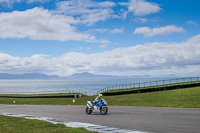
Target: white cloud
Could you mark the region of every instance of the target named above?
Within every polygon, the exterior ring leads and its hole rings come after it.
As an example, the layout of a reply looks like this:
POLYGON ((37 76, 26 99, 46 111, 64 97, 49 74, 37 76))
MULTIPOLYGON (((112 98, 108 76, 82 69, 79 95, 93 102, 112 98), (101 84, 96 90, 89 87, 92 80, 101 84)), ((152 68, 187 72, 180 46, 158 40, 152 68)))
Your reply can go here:
POLYGON ((188 23, 187 24, 195 25, 196 27, 197 23, 191 20, 190 20, 186 22, 188 23))
POLYGON ((92 33, 96 32, 103 33, 115 34, 119 34, 124 32, 124 28, 117 28, 113 29, 94 29, 87 31, 92 33))
POLYGON ((137 23, 143 23, 152 22, 156 22, 160 20, 157 18, 152 19, 144 18, 134 18, 133 21, 137 23))
POLYGON ((161 42, 147 43, 146 44, 114 49, 110 51, 106 51, 98 53, 90 54, 81 53, 73 52, 67 53, 59 57, 50 58, 48 55, 34 55, 31 57, 21 58, 2 53, 0 53, 0 72, 14 73, 37 72, 48 74, 56 74, 62 76, 64 76, 79 72, 83 72, 87 71, 100 74, 105 74, 128 75, 147 75, 145 74, 154 75, 163 75, 174 74, 184 76, 189 76, 191 75, 196 76, 200 74, 200 59, 199 61, 200 53, 200 34, 180 43, 161 42))
POLYGON ((51 1, 49 0, 0 0, 0 4, 1 3, 5 5, 10 8, 12 7, 14 3, 18 3, 23 2, 32 3, 37 2, 44 3, 48 1, 51 1))
MULTIPOLYGON (((50 10, 37 7, 23 11, 16 11, 10 12, 0 13, 0 38, 29 38, 33 40, 50 40, 69 41, 67 40, 81 41, 93 43, 112 43, 107 40, 99 40, 94 36, 90 34, 85 32, 81 32, 77 31, 77 25, 83 25, 81 24, 91 25, 99 21, 103 21, 109 18, 113 15, 113 11, 111 7, 115 6, 115 3, 107 1, 105 2, 95 2, 88 0, 80 0, 78 1, 74 0, 69 1, 62 1, 57 4, 58 8, 57 10, 50 10)), ((4 0, 4 4, 5 3, 23 2, 25 0, 4 0)), ((38 2, 44 2, 49 0, 42 1, 40 0, 28 0, 27 3, 38 2)), ((0 2, 3 2, 2 0, 0 2)))
POLYGON ((146 18, 136 18, 132 21, 139 23, 144 23, 148 22, 148 19, 146 18))
POLYGON ((91 48, 89 47, 83 48, 85 47, 81 47, 77 50, 80 51, 87 50, 91 50, 91 48))
POLYGON ((104 44, 98 47, 103 48, 109 47, 108 46, 108 44, 104 44))
POLYGON ((120 28, 116 28, 110 31, 109 32, 109 33, 114 34, 123 33, 124 32, 124 28, 118 29, 120 28))
POLYGON ((26 2, 31 3, 38 2, 43 3, 51 0, 26 0, 26 2))
POLYGON ((128 11, 124 12, 125 16, 124 14, 125 17, 128 12, 133 13, 134 16, 145 16, 151 14, 160 12, 161 9, 158 4, 152 2, 148 2, 144 0, 131 0, 128 2, 123 2, 119 3, 120 5, 125 6, 128 8, 128 11))
POLYGON ((106 44, 111 43, 110 41, 106 40, 101 40, 100 43, 106 44))
POLYGON ((22 2, 26 2, 31 3, 36 2, 40 2, 51 1, 49 0, 0 0, 0 3, 10 3, 19 2, 17 3, 22 2))
POLYGON ((145 38, 146 37, 150 37, 158 35, 168 35, 174 33, 183 33, 185 32, 184 28, 175 26, 176 25, 168 25, 168 26, 156 28, 151 29, 148 27, 142 27, 136 28, 133 34, 143 34, 145 38))
POLYGON ((92 36, 88 34, 81 33, 77 31, 75 26, 78 22, 72 17, 70 16, 54 14, 53 12, 46 9, 35 7, 35 8, 24 11, 15 11, 8 13, 0 13, 0 37, 3 38, 29 38, 35 40, 55 40, 64 41, 73 40, 80 41, 93 42, 97 41, 94 36, 92 36))
POLYGON ((57 5, 57 10, 55 10, 59 13, 63 13, 67 15, 73 16, 82 23, 87 25, 90 26, 97 22, 102 21, 104 21, 108 19, 113 17, 117 17, 118 16, 114 15, 114 10, 113 12, 112 7, 116 6, 117 5, 113 2, 106 1, 104 2, 97 2, 90 0, 68 0, 70 1, 66 1, 58 2, 57 5))
POLYGON ((88 31, 91 32, 95 32, 104 33, 110 31, 107 29, 95 29, 93 30, 88 31))
POLYGON ((11 8, 13 4, 13 3, 18 2, 18 3, 22 1, 20 0, 0 0, 0 4, 4 4, 3 5, 8 7, 11 8))

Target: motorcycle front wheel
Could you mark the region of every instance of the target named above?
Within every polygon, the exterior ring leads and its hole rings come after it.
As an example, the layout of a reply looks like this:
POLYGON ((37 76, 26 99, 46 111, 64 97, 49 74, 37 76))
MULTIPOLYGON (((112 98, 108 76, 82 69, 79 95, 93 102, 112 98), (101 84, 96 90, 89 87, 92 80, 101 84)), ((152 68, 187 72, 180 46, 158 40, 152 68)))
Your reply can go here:
POLYGON ((103 107, 100 111, 101 114, 104 115, 108 112, 108 108, 107 107, 103 107))
POLYGON ((91 109, 87 107, 86 110, 86 114, 91 114, 92 112, 92 110, 91 109))

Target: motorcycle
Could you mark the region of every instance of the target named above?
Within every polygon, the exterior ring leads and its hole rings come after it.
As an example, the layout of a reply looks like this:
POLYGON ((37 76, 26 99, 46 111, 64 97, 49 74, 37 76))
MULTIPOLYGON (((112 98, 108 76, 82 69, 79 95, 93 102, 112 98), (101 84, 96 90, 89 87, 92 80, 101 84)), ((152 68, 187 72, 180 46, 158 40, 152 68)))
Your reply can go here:
POLYGON ((101 101, 96 103, 97 104, 93 106, 93 102, 91 101, 87 101, 86 114, 91 114, 93 112, 102 113, 100 114, 104 115, 108 112, 107 103, 105 99, 101 99, 101 101))

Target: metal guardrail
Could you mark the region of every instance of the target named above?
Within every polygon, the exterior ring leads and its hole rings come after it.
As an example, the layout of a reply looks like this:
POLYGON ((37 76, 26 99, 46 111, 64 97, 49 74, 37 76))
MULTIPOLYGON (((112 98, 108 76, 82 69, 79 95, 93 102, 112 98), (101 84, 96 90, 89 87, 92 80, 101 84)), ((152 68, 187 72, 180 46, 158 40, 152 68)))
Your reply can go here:
POLYGON ((37 94, 66 94, 64 93, 71 94, 82 94, 86 95, 91 96, 95 95, 97 93, 84 92, 80 92, 72 90, 54 90, 52 91, 46 91, 32 92, 0 92, 0 94, 13 94, 11 95, 20 94, 28 95, 37 94))
POLYGON ((54 91, 44 91, 39 93, 42 94, 57 94, 70 93, 68 94, 73 93, 78 94, 82 94, 90 96, 95 95, 95 93, 86 92, 82 92, 71 90, 58 90, 54 91))
POLYGON ((123 89, 139 88, 148 87, 157 86, 170 84, 181 83, 196 81, 200 81, 200 77, 189 77, 187 78, 179 78, 175 79, 161 80, 147 82, 135 83, 129 84, 119 85, 113 86, 109 86, 97 92, 97 95, 104 92, 112 90, 123 89))
POLYGON ((52 91, 44 91, 30 92, 0 92, 0 94, 26 94, 24 95, 28 94, 26 95, 33 94, 56 94, 69 93, 78 93, 72 90, 54 90, 52 91))
MULTIPOLYGON (((179 78, 175 79, 161 80, 146 82, 136 83, 120 85, 113 86, 109 86, 103 89, 102 89, 95 93, 96 92, 80 92, 72 90, 58 90, 48 91, 32 92, 16 92, 18 93, 14 92, 10 93, 9 94, 28 94, 26 95, 35 94, 58 94, 69 93, 84 94, 90 96, 92 96, 96 94, 98 95, 99 94, 110 90, 125 89, 138 88, 147 87, 163 85, 178 83, 181 83, 195 81, 200 81, 200 77, 190 77, 186 78, 179 78)), ((9 93, 6 93, 0 92, 0 94, 7 94, 9 93)))

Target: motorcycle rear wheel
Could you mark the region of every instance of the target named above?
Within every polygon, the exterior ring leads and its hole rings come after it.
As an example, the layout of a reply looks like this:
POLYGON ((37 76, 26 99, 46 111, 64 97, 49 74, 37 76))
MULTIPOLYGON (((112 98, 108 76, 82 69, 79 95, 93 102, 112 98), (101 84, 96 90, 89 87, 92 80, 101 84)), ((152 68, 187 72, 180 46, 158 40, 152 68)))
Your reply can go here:
POLYGON ((103 107, 100 111, 101 114, 103 115, 107 114, 108 110, 108 108, 107 107, 103 107))
POLYGON ((87 107, 86 110, 86 114, 91 114, 92 112, 92 110, 91 109, 87 107))

